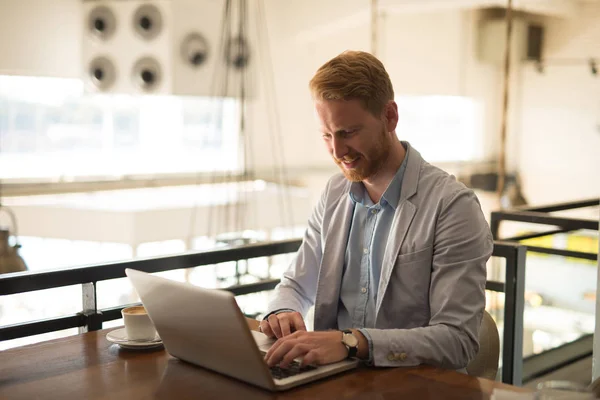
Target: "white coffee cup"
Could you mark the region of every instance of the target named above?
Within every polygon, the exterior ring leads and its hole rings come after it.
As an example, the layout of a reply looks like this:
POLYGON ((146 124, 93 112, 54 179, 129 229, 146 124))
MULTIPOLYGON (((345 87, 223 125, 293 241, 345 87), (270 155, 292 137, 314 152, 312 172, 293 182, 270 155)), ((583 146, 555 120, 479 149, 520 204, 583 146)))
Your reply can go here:
POLYGON ((143 306, 132 306, 134 307, 123 308, 122 313, 127 339, 132 340, 155 340, 157 336, 157 333, 154 326, 145 309, 143 306))

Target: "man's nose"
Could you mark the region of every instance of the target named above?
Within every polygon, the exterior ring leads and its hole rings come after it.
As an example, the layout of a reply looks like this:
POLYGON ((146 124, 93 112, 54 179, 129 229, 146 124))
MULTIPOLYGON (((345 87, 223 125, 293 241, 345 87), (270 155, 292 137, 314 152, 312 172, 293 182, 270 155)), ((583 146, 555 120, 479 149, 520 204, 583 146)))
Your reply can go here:
POLYGON ((337 159, 341 159, 345 157, 343 156, 346 156, 348 152, 348 148, 343 140, 342 140, 338 138, 333 138, 331 144, 332 144, 332 148, 333 156, 337 159))

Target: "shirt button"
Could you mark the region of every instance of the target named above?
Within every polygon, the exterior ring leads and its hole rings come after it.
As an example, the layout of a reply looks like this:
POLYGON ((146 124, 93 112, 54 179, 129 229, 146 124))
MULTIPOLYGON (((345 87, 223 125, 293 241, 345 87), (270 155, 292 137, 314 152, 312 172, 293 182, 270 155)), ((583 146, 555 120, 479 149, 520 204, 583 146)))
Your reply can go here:
POLYGON ((371 210, 372 214, 377 214, 378 210, 379 209, 373 209, 371 210))
POLYGON ((368 248, 364 248, 363 251, 364 254, 368 254, 368 248))
POLYGON ((367 290, 364 286, 362 289, 361 287, 361 292, 364 293, 368 292, 367 291, 367 290))

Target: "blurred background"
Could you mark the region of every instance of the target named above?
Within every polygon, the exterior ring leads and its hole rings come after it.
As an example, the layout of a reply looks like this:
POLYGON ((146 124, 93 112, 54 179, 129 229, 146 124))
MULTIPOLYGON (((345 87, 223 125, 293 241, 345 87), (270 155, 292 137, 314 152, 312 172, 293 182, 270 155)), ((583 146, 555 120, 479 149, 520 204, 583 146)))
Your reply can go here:
MULTIPOLYGON (((527 205, 544 205, 598 197, 600 193, 600 81, 596 64, 600 61, 600 0, 527 0, 515 1, 483 0, 0 0, 0 224, 31 272, 214 249, 224 246, 302 237, 308 217, 328 178, 338 171, 321 142, 307 85, 319 66, 346 49, 370 51, 382 60, 393 82, 400 113, 398 138, 409 141, 428 161, 448 171, 476 191, 488 221, 492 211, 527 205)), ((594 332, 597 271, 596 260, 527 252, 523 356, 539 354, 594 332)), ((0 326, 73 313, 82 309, 81 287, 73 286, 0 297, 0 326)), ((165 272, 161 275, 207 287, 221 287, 279 276, 291 260, 289 255, 165 272)), ((598 230, 585 229, 525 240, 523 244, 598 254, 598 230)), ((138 300, 125 278, 98 283, 98 307, 109 307, 138 300)), ((268 291, 237 297, 243 312, 259 317, 265 312, 268 291)), ((73 329, 0 342, 0 349, 78 332, 73 329)), ((502 329, 503 296, 489 292, 487 307, 502 329)), ((513 222, 501 226, 501 237, 513 236, 537 230, 529 225, 513 222)), ((599 220, 597 205, 570 212, 569 216, 599 220)), ((492 258, 487 269, 490 277, 503 276, 503 265, 492 258)))

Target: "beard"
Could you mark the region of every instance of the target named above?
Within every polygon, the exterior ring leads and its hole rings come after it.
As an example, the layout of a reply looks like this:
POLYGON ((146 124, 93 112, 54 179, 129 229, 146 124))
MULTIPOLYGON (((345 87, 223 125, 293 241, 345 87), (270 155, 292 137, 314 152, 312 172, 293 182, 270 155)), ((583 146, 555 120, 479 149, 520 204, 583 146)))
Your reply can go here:
POLYGON ((350 153, 345 157, 352 159, 353 158, 359 157, 358 164, 355 168, 347 169, 343 164, 341 160, 334 158, 334 160, 348 180, 352 182, 360 182, 373 176, 380 171, 388 157, 391 149, 392 143, 384 128, 377 137, 376 137, 372 147, 362 154, 358 152, 350 153))

